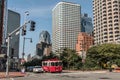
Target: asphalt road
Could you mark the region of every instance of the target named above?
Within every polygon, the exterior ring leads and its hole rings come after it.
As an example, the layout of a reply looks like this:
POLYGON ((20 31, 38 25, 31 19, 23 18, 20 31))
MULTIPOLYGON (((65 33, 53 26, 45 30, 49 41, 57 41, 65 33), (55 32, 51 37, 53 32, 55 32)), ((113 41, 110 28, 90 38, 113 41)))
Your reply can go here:
POLYGON ((78 80, 120 80, 120 73, 110 72, 86 72, 76 71, 72 71, 74 72, 70 72, 56 73, 28 73, 29 75, 25 77, 21 77, 10 79, 13 80, 75 80, 73 79, 78 80))

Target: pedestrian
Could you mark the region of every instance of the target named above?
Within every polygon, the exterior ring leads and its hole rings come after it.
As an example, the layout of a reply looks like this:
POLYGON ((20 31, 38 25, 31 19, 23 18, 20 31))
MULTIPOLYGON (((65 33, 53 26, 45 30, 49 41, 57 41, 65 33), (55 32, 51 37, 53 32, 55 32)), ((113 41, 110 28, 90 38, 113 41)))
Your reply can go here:
POLYGON ((21 74, 22 72, 24 75, 25 71, 25 69, 24 66, 21 70, 21 74))

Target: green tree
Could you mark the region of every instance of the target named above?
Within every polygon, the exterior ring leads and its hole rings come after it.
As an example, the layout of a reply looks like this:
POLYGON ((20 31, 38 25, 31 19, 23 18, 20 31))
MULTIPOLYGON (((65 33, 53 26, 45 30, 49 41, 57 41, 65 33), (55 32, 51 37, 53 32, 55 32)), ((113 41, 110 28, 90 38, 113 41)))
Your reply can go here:
POLYGON ((64 51, 61 53, 59 53, 60 57, 60 61, 61 59, 63 63, 63 68, 66 69, 80 69, 81 63, 81 57, 77 55, 76 51, 75 50, 71 50, 71 49, 66 48, 62 50, 64 51))
POLYGON ((27 67, 30 66, 41 66, 42 62, 42 60, 40 59, 34 59, 30 61, 24 63, 23 66, 27 67))
POLYGON ((93 64, 94 62, 94 66, 92 67, 100 66, 98 67, 104 68, 104 65, 108 63, 107 62, 118 64, 120 60, 119 61, 120 57, 120 45, 116 44, 101 44, 103 45, 94 46, 90 48, 87 52, 87 61, 91 60, 92 62, 93 64))

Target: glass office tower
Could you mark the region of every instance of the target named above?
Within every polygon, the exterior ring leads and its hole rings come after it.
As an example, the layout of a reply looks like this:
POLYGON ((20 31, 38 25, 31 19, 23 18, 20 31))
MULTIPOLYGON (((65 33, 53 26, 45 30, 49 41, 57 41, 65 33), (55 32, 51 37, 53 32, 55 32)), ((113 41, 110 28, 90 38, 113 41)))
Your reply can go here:
POLYGON ((85 14, 81 16, 81 32, 84 32, 88 34, 92 35, 93 31, 93 29, 92 18, 87 16, 89 15, 85 13, 85 14))

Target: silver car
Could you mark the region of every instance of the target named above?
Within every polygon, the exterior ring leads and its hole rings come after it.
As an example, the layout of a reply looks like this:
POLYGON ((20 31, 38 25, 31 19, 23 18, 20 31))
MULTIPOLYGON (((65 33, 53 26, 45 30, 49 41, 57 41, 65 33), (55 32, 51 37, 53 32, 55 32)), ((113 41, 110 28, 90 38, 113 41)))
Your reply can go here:
POLYGON ((43 68, 40 66, 36 66, 33 68, 33 72, 43 72, 43 68))

